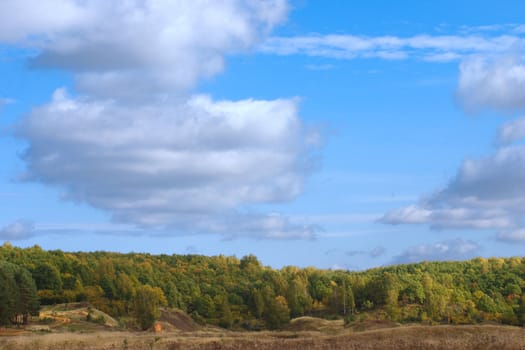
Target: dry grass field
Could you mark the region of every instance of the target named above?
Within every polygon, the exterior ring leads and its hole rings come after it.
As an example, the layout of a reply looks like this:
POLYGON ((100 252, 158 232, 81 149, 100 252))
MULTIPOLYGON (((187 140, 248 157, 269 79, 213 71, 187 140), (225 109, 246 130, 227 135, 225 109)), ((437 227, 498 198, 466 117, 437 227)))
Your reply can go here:
POLYGON ((156 331, 142 332, 125 330, 116 320, 96 309, 83 304, 64 304, 43 308, 39 318, 35 318, 29 326, 19 329, 14 328, 0 329, 0 350, 144 350, 247 350, 251 349, 264 350, 331 350, 335 349, 348 350, 361 350, 374 349, 395 350, 406 349, 415 350, 432 349, 477 350, 492 349, 525 350, 525 328, 494 325, 450 326, 440 326, 404 325, 379 319, 368 319, 354 322, 350 327, 345 328, 342 320, 327 320, 311 317, 302 317, 292 320, 285 330, 277 332, 264 331, 260 332, 234 332, 215 327, 202 327, 194 323, 188 315, 180 311, 163 309, 159 320, 156 325, 156 331))
POLYGON ((335 349, 354 350, 380 349, 389 350, 411 349, 416 350, 443 350, 447 349, 462 350, 506 349, 510 350, 525 349, 525 329, 516 327, 486 325, 484 326, 407 326, 369 330, 358 332, 343 328, 335 335, 333 329, 318 331, 248 332, 232 332, 215 329, 208 329, 188 332, 178 331, 165 331, 160 333, 146 332, 131 332, 104 330, 85 332, 53 332, 49 333, 29 332, 22 334, 7 334, 0 337, 0 350, 54 350, 58 349, 71 350, 141 350, 145 349, 158 350, 243 350, 251 349, 264 350, 331 350, 335 349))

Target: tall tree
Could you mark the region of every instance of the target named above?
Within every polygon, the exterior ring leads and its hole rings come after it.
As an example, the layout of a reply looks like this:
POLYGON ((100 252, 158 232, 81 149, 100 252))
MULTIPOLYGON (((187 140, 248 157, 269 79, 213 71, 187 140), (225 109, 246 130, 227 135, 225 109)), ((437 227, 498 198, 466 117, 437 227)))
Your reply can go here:
POLYGON ((17 265, 5 262, 0 262, 0 324, 16 323, 18 324, 27 323, 28 315, 38 315, 39 305, 35 282, 32 278, 30 273, 25 269, 17 265))
POLYGON ((159 316, 159 307, 166 305, 166 300, 163 291, 157 287, 152 287, 149 285, 145 285, 138 287, 135 294, 134 309, 134 313, 138 324, 143 331, 151 327, 159 316))

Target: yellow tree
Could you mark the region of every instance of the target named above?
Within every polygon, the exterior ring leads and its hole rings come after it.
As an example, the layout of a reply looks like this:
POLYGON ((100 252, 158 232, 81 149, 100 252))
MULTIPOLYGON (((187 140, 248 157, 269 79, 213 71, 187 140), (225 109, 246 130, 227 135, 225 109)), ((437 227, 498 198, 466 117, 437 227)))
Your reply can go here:
POLYGON ((159 316, 159 307, 166 305, 166 299, 162 290, 157 287, 152 287, 149 285, 143 285, 136 289, 134 304, 134 313, 138 324, 143 331, 151 327, 155 321, 159 316))

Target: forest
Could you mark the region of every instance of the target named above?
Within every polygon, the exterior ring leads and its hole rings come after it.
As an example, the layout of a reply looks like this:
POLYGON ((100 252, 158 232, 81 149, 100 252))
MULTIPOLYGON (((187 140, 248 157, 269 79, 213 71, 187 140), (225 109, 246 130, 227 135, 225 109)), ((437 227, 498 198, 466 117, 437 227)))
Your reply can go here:
POLYGON ((282 329, 292 318, 307 315, 331 319, 342 318, 348 323, 372 313, 389 320, 404 323, 447 324, 474 324, 486 321, 515 325, 525 325, 525 258, 477 258, 469 261, 453 262, 426 262, 377 268, 365 271, 321 270, 313 267, 301 268, 290 266, 279 269, 264 266, 253 254, 239 258, 232 256, 170 255, 154 255, 143 253, 80 252, 46 251, 38 246, 18 248, 6 242, 0 248, 0 325, 26 323, 28 315, 38 315, 39 305, 79 302, 86 302, 127 324, 132 320, 138 329, 147 329, 153 324, 161 307, 180 309, 190 315, 196 322, 232 329, 260 330, 267 329, 282 329))

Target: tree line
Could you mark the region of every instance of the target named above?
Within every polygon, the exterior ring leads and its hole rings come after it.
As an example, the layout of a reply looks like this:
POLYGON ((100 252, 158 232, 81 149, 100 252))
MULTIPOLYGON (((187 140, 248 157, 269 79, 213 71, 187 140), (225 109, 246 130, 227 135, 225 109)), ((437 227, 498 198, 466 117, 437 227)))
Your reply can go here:
POLYGON ((525 258, 479 258, 462 262, 427 262, 378 268, 360 272, 325 270, 289 266, 278 270, 265 266, 253 255, 238 258, 233 256, 159 255, 132 253, 46 251, 37 246, 21 249, 6 243, 0 248, 0 322, 6 325, 19 315, 35 314, 39 302, 44 305, 85 301, 116 318, 134 317, 142 330, 150 327, 158 316, 159 307, 177 308, 188 313, 195 321, 230 328, 255 330, 282 328, 292 318, 307 315, 329 318, 343 317, 348 322, 371 313, 394 321, 463 324, 491 321, 515 325, 525 325, 525 258))

